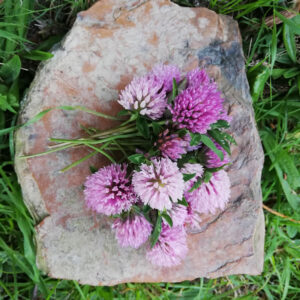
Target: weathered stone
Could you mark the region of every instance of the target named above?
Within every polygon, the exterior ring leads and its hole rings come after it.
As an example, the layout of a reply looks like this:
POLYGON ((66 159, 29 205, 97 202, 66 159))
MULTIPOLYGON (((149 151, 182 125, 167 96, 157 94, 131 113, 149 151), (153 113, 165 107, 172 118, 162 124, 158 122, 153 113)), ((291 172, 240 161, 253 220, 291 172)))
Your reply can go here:
POLYGON ((189 253, 182 265, 169 269, 153 267, 144 259, 145 247, 138 250, 119 248, 110 227, 110 220, 102 216, 96 216, 84 207, 82 185, 91 165, 100 167, 108 162, 102 157, 96 156, 64 174, 58 171, 89 152, 85 148, 67 150, 27 160, 19 159, 20 155, 38 153, 48 149, 50 137, 73 138, 83 136, 80 124, 104 129, 115 125, 111 122, 77 111, 52 110, 39 122, 19 130, 16 135, 16 168, 26 204, 37 221, 36 234, 39 267, 52 277, 78 280, 82 283, 94 285, 112 285, 124 282, 156 282, 163 281, 174 282, 202 277, 215 277, 232 274, 260 274, 263 265, 264 219, 261 206, 260 178, 263 161, 263 153, 256 127, 244 67, 244 60, 237 23, 229 17, 219 15, 205 8, 183 8, 166 0, 138 1, 101 0, 87 11, 80 13, 74 26, 61 45, 54 53, 54 57, 40 68, 24 102, 23 110, 20 116, 21 124, 47 108, 62 105, 82 105, 92 109, 115 115, 120 108, 116 102, 118 91, 128 84, 134 75, 143 74, 157 63, 172 63, 187 71, 199 65, 205 67, 216 80, 226 99, 226 104, 233 119, 230 131, 237 142, 237 146, 232 146, 232 164, 228 169, 232 186, 232 196, 226 210, 213 216, 204 216, 200 232, 188 234, 189 253))

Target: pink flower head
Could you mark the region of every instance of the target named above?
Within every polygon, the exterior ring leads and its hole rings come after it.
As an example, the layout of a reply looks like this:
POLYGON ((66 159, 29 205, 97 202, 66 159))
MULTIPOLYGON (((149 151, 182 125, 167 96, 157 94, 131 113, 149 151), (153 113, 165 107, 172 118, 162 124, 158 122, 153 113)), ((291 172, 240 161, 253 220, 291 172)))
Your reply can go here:
POLYGON ((173 227, 180 226, 181 226, 184 224, 188 214, 187 207, 183 205, 179 204, 173 204, 172 208, 169 212, 170 217, 171 217, 173 223, 173 227))
POLYGON ((153 158, 150 165, 144 164, 140 165, 140 171, 135 171, 132 178, 132 182, 134 187, 134 190, 144 204, 149 204, 150 207, 160 210, 171 209, 172 203, 182 199, 184 186, 183 176, 178 169, 177 164, 166 158, 153 158))
POLYGON ((154 76, 156 80, 164 82, 163 83, 163 87, 166 92, 172 91, 173 87, 173 80, 174 78, 178 84, 180 82, 181 76, 180 71, 178 67, 173 65, 158 65, 153 68, 151 73, 150 74, 154 76))
POLYGON ((185 257, 188 251, 186 240, 186 233, 183 226, 171 227, 165 224, 162 225, 162 230, 159 237, 158 241, 153 248, 148 251, 145 257, 154 265, 165 267, 170 267, 175 266, 180 264, 185 257))
POLYGON ((130 217, 124 221, 118 218, 114 222, 111 229, 115 229, 116 237, 121 247, 128 247, 139 248, 142 244, 146 242, 150 235, 152 230, 152 225, 148 222, 144 216, 140 215, 135 215, 132 217, 130 217))
POLYGON ((206 153, 205 151, 206 161, 206 166, 209 168, 217 168, 222 166, 230 162, 230 159, 228 153, 217 143, 215 143, 217 149, 223 152, 224 157, 222 161, 215 152, 210 149, 207 149, 206 153))
POLYGON ((230 182, 229 178, 227 174, 224 170, 220 170, 212 175, 211 180, 207 183, 203 182, 199 188, 191 192, 185 190, 185 197, 191 206, 192 209, 198 212, 207 214, 209 213, 214 214, 216 211, 216 209, 224 210, 225 206, 229 200, 230 194, 230 182))
POLYGON ((171 134, 169 130, 170 129, 167 129, 160 133, 157 141, 155 144, 161 152, 162 156, 165 157, 175 160, 180 159, 183 154, 186 154, 190 143, 190 136, 186 135, 186 136, 182 138, 180 137, 176 134, 171 134))
POLYGON ((121 165, 115 164, 110 165, 100 169, 95 173, 87 177, 84 191, 85 199, 87 206, 98 213, 102 213, 108 215, 118 214, 129 209, 136 200, 136 198, 129 180, 126 176, 127 168, 126 164, 121 165))
POLYGON ((174 107, 169 107, 170 110, 173 116, 172 118, 173 122, 177 124, 178 128, 185 128, 195 133, 205 134, 209 130, 211 125, 221 119, 227 119, 227 115, 223 107, 223 103, 224 99, 221 97, 221 93, 217 89, 217 85, 209 79, 207 75, 203 73, 200 78, 205 77, 205 78, 199 81, 199 85, 195 82, 189 84, 189 87, 181 92, 174 100, 174 107))
POLYGON ((124 108, 129 110, 138 111, 141 115, 145 115, 153 119, 157 119, 161 118, 165 110, 167 103, 166 93, 162 86, 162 82, 157 80, 152 76, 135 77, 128 86, 122 91, 121 90, 120 98, 118 101, 124 108))
POLYGON ((191 230, 193 231, 198 230, 202 227, 200 225, 201 219, 199 213, 192 209, 190 205, 187 208, 187 215, 185 221, 185 226, 186 226, 191 230))
POLYGON ((188 87, 194 87, 196 88, 202 85, 209 85, 211 80, 210 79, 205 70, 197 68, 193 70, 189 72, 188 72, 186 76, 187 78, 188 87))

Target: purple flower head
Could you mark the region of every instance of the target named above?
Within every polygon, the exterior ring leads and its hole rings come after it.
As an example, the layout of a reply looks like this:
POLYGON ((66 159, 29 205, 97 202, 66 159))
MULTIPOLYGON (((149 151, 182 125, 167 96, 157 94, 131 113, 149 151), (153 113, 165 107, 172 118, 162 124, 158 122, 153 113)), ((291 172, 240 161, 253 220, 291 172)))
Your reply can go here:
POLYGON ((157 141, 155 144, 161 152, 162 156, 174 160, 180 159, 183 154, 186 154, 190 143, 190 136, 187 135, 182 138, 180 137, 176 134, 172 134, 169 129, 167 129, 160 133, 157 141))
POLYGON ((129 180, 126 176, 127 168, 126 164, 121 165, 115 164, 110 165, 100 169, 95 173, 87 177, 85 184, 84 192, 86 204, 89 208, 97 212, 107 215, 119 214, 123 211, 129 210, 132 205, 136 200, 136 197, 133 191, 133 188, 129 180))
POLYGON ((173 78, 175 79, 177 83, 179 83, 181 78, 181 76, 180 71, 178 67, 173 65, 157 65, 151 70, 153 71, 149 74, 152 75, 158 81, 162 81, 163 83, 163 87, 166 92, 168 92, 172 91, 173 87, 173 78))
POLYGON ((162 86, 162 82, 157 80, 152 76, 135 77, 131 82, 120 94, 120 98, 118 101, 124 108, 129 110, 138 111, 141 115, 145 115, 153 119, 157 119, 161 118, 166 108, 167 102, 166 93, 162 86))
POLYGON ((224 157, 222 161, 215 152, 210 149, 207 149, 206 153, 205 151, 206 161, 206 166, 209 168, 217 168, 222 166, 230 162, 230 159, 228 153, 217 143, 215 143, 217 149, 223 152, 224 157))
POLYGON ((179 204, 173 204, 172 208, 169 212, 169 214, 172 220, 173 224, 174 227, 178 226, 182 226, 184 224, 188 214, 187 207, 183 205, 179 204))
POLYGON ((146 255, 147 260, 148 260, 154 265, 165 267, 170 267, 175 266, 180 264, 187 254, 188 250, 186 239, 186 233, 183 226, 171 227, 171 229, 168 225, 164 224, 162 226, 162 230, 159 237, 158 241, 153 248, 148 251, 146 255))
POLYGON ((209 213, 214 214, 217 208, 223 210, 229 199, 230 195, 230 182, 229 178, 227 174, 224 170, 220 170, 212 175, 211 180, 207 183, 203 182, 199 188, 191 192, 187 190, 185 192, 185 197, 191 206, 192 209, 198 212, 207 214, 209 213))
POLYGON ((117 240, 121 247, 128 247, 139 248, 142 244, 146 242, 151 233, 152 229, 152 225, 148 222, 144 216, 140 215, 135 215, 132 217, 130 217, 124 221, 118 218, 114 222, 111 229, 115 230, 117 240))
POLYGON ((176 202, 182 198, 183 194, 184 184, 183 177, 178 168, 176 163, 167 158, 153 158, 150 165, 144 164, 140 165, 140 171, 135 171, 132 178, 132 182, 134 187, 134 190, 144 204, 149 204, 150 207, 160 210, 171 209, 172 205, 172 201, 176 202))
POLYGON ((185 128, 195 133, 205 134, 209 130, 211 125, 221 119, 226 119, 227 115, 223 107, 223 103, 224 99, 221 97, 221 93, 217 89, 217 85, 210 80, 208 81, 205 77, 205 81, 204 78, 199 85, 191 83, 189 87, 181 92, 174 100, 174 107, 169 107, 170 110, 173 116, 172 118, 173 122, 177 124, 178 128, 185 128))

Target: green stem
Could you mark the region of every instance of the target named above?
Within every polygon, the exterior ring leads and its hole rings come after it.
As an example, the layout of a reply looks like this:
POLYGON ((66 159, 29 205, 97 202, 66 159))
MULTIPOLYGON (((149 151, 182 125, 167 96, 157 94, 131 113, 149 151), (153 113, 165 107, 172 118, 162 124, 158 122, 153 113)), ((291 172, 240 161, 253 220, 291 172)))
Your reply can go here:
POLYGON ((87 146, 98 152, 108 158, 111 162, 116 163, 116 161, 107 153, 101 150, 101 149, 91 145, 92 144, 88 144, 85 146, 87 146))
POLYGON ((57 109, 68 110, 80 110, 94 115, 97 116, 107 119, 118 121, 122 121, 122 119, 101 113, 87 108, 82 106, 76 105, 78 106, 62 106, 56 107, 57 109))
POLYGON ((20 156, 20 158, 31 158, 40 156, 56 152, 57 151, 63 150, 68 148, 72 146, 72 144, 68 145, 64 145, 60 147, 54 148, 56 149, 51 149, 47 151, 35 154, 29 155, 20 156))
POLYGON ((61 139, 51 138, 50 141, 55 142, 61 143, 61 142, 65 143, 69 143, 77 145, 91 145, 91 144, 95 145, 104 143, 110 141, 118 139, 124 139, 133 137, 137 137, 139 136, 135 133, 136 134, 118 135, 114 136, 98 140, 84 139, 73 140, 67 139, 61 139))
POLYGON ((92 152, 80 159, 71 164, 64 168, 60 170, 60 173, 62 173, 69 170, 74 167, 78 165, 91 157, 98 153, 99 152, 96 151, 92 152))
MULTIPOLYGON (((80 159, 69 165, 61 170, 59 171, 62 173, 69 170, 74 167, 78 165, 84 161, 88 159, 98 153, 100 151, 94 151, 92 152, 80 159)), ((100 149, 100 150, 107 147, 109 144, 109 142, 101 146, 98 150, 100 149)))

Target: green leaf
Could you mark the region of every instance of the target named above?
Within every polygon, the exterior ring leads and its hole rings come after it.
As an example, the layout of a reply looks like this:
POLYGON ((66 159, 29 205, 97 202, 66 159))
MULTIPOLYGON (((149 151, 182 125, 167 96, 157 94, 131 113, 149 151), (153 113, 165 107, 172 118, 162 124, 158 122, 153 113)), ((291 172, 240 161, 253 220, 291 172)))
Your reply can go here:
POLYGON ((275 21, 275 16, 273 19, 273 26, 272 35, 271 52, 271 69, 273 69, 274 64, 275 64, 277 52, 277 29, 275 21))
POLYGON ((132 113, 128 110, 124 110, 126 109, 119 111, 117 115, 118 116, 124 116, 129 115, 132 113))
POLYGON ((12 42, 17 44, 17 43, 21 42, 28 43, 32 43, 32 42, 16 34, 9 32, 6 30, 0 30, 0 38, 3 38, 8 40, 12 42))
POLYGON ((157 242, 159 238, 162 228, 162 216, 160 215, 158 215, 156 222, 155 228, 154 229, 150 237, 150 241, 151 247, 152 249, 157 242))
POLYGON ((12 83, 12 82, 18 78, 21 68, 21 62, 19 56, 15 55, 7 62, 1 67, 0 72, 0 77, 8 84, 12 83))
MULTIPOLYGON (((284 172, 282 168, 283 164, 279 162, 283 157, 285 160, 285 164, 291 159, 287 153, 286 157, 281 154, 280 160, 276 159, 276 152, 274 153, 275 148, 276 150, 276 141, 274 138, 272 133, 268 131, 264 131, 262 134, 262 138, 263 144, 270 159, 274 167, 279 181, 281 185, 283 191, 291 207, 296 211, 300 211, 300 199, 296 192, 292 188, 289 182, 284 179, 284 172)), ((298 186, 299 174, 297 172, 298 176, 292 175, 286 177, 290 180, 294 180, 290 183, 298 186)), ((290 174, 295 174, 295 168, 288 172, 293 172, 290 174)))
POLYGON ((155 136, 158 136, 159 134, 162 130, 162 126, 158 123, 153 121, 151 124, 152 124, 153 132, 155 136))
POLYGON ((297 61, 296 55, 297 51, 296 46, 295 37, 294 33, 287 24, 284 24, 283 27, 283 39, 285 47, 289 56, 294 63, 298 62, 297 61))
POLYGON ((32 50, 32 51, 25 53, 22 54, 22 57, 26 59, 38 61, 42 61, 47 60, 53 57, 53 54, 51 53, 39 50, 32 50))
POLYGON ((51 36, 47 39, 39 43, 37 50, 48 51, 56 44, 60 42, 64 36, 64 34, 57 34, 59 35, 55 35, 51 36))
POLYGON ((206 183, 208 183, 210 180, 213 174, 213 173, 206 170, 205 174, 204 172, 203 181, 206 183))
POLYGON ((230 127, 230 125, 227 121, 223 120, 218 120, 217 122, 211 125, 211 129, 225 128, 226 129, 230 127))
POLYGON ((7 95, 9 104, 13 107, 19 107, 19 87, 18 80, 15 80, 12 84, 9 90, 7 95))
MULTIPOLYGON (((268 79, 270 75, 270 70, 266 67, 262 66, 264 67, 260 68, 260 71, 256 72, 252 81, 251 88, 251 95, 254 102, 256 102, 262 93, 264 89, 266 82, 268 79)), ((253 74, 248 74, 248 76, 251 76, 253 74)), ((251 83, 250 79, 249 82, 250 83, 251 83)))
POLYGON ((177 97, 178 93, 178 88, 177 83, 175 78, 173 78, 172 94, 172 100, 173 100, 177 97))
POLYGON ((185 198, 184 196, 182 199, 183 200, 178 201, 178 204, 188 207, 189 204, 188 203, 186 199, 185 198))
POLYGON ((150 212, 151 208, 149 205, 144 205, 143 207, 143 211, 144 215, 148 214, 150 212))
POLYGON ((225 133, 221 132, 217 129, 213 130, 209 130, 208 132, 208 136, 209 135, 225 150, 229 155, 231 154, 230 147, 229 143, 226 141, 225 137, 228 138, 228 135, 231 139, 231 136, 227 134, 227 136, 226 137, 225 133))
POLYGON ((139 115, 137 118, 136 122, 136 126, 138 131, 143 137, 147 139, 150 138, 150 132, 147 120, 139 115))
POLYGON ((192 173, 194 174, 183 174, 183 178, 185 182, 186 182, 195 177, 196 175, 196 173, 192 173))
POLYGON ((284 73, 290 69, 283 68, 279 68, 277 69, 273 69, 272 71, 272 75, 271 75, 273 79, 276 79, 274 80, 281 78, 279 77, 283 76, 284 73))
POLYGON ((7 95, 1 95, 0 93, 0 109, 4 111, 8 110, 13 113, 17 113, 16 112, 13 108, 8 102, 7 95))
POLYGON ((169 225, 171 227, 173 227, 173 223, 172 219, 167 213, 163 213, 162 216, 166 221, 169 225))
POLYGON ((91 173, 93 174, 94 173, 98 171, 98 169, 94 166, 91 165, 89 168, 91 173))
POLYGON ((280 14, 280 13, 276 11, 274 12, 277 17, 282 20, 282 22, 288 26, 290 30, 294 32, 296 34, 300 35, 300 27, 295 20, 295 18, 289 19, 280 14))
POLYGON ((204 144, 214 152, 215 152, 222 162, 223 158, 224 160, 224 155, 222 151, 218 149, 217 148, 215 144, 212 139, 205 135, 201 135, 201 142, 204 144))
POLYGON ((284 286, 282 295, 281 300, 285 300, 287 296, 289 288, 290 288, 290 277, 291 270, 290 261, 288 257, 287 257, 284 262, 283 264, 284 266, 284 268, 283 272, 282 277, 284 281, 284 286))
POLYGON ((300 226, 295 224, 291 224, 293 225, 287 225, 286 230, 287 228, 287 232, 290 238, 294 238, 297 234, 299 230, 300 233, 300 226))
POLYGON ((297 76, 299 73, 300 75, 300 69, 299 67, 295 67, 293 68, 288 69, 284 74, 283 73, 284 78, 288 79, 289 78, 293 78, 297 76))
POLYGON ((214 173, 219 171, 223 169, 224 169, 224 167, 231 164, 232 163, 229 163, 225 164, 219 167, 213 168, 207 168, 206 170, 211 173, 214 173))
MULTIPOLYGON (((233 144, 236 145, 237 145, 236 141, 235 140, 231 135, 226 132, 221 132, 222 136, 223 136, 224 140, 228 141, 228 142, 233 144)), ((230 150, 229 153, 230 155, 230 150)))
POLYGON ((128 158, 128 160, 135 164, 140 164, 145 162, 146 160, 145 156, 142 154, 132 154, 134 155, 130 155, 128 158))
POLYGON ((184 138, 188 133, 189 135, 189 131, 186 129, 181 129, 176 132, 177 134, 180 138, 184 138))
POLYGON ((203 182, 203 179, 200 177, 199 177, 192 187, 188 192, 191 192, 199 188, 203 182))
POLYGON ((190 133, 191 137, 190 146, 195 146, 200 144, 202 136, 200 135, 202 134, 196 133, 190 133))

